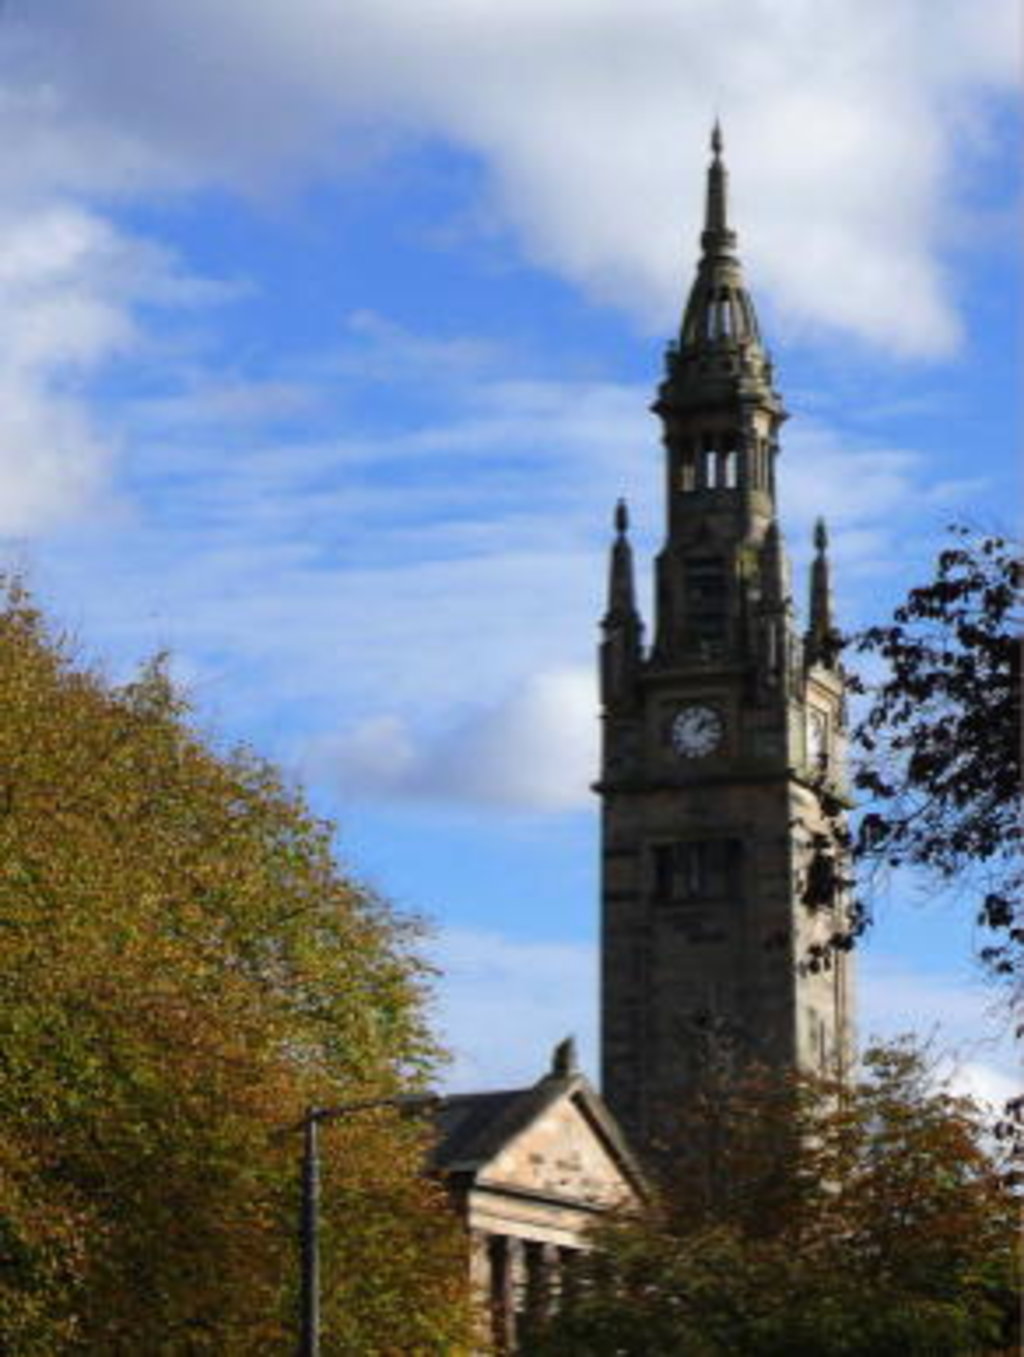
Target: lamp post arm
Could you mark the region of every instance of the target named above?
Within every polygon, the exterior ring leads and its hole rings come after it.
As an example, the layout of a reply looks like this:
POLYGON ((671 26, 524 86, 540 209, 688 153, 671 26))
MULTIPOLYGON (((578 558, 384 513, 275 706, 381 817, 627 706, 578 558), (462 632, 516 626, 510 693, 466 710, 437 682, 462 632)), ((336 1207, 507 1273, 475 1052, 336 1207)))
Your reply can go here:
POLYGON ((428 1112, 441 1103, 441 1097, 429 1094, 418 1095, 412 1094, 361 1100, 329 1107, 310 1105, 301 1121, 285 1129, 303 1132, 303 1151, 300 1230, 301 1276, 299 1357, 320 1357, 320 1333, 319 1218, 320 1172, 318 1133, 320 1123, 358 1113, 387 1107, 399 1110, 428 1112))
POLYGON ((318 1122, 342 1118, 348 1115, 366 1111, 388 1108, 403 1111, 428 1112, 445 1100, 438 1094, 407 1094, 353 1101, 348 1103, 325 1107, 310 1105, 301 1120, 274 1131, 273 1138, 304 1130, 311 1119, 318 1122))

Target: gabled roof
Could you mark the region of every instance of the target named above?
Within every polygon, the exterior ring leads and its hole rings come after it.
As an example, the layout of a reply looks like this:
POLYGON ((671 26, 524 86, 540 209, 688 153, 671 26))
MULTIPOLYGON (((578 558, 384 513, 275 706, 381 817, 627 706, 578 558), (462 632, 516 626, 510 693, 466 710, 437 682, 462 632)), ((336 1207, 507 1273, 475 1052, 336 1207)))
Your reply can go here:
POLYGON ((564 1045, 558 1048, 551 1070, 534 1084, 525 1088, 443 1096, 433 1105, 432 1116, 439 1135, 431 1157, 431 1167, 444 1174, 467 1174, 475 1177, 507 1146, 561 1099, 571 1098, 632 1187, 643 1197, 649 1192, 644 1175, 605 1104, 588 1080, 576 1070, 571 1050, 564 1045))

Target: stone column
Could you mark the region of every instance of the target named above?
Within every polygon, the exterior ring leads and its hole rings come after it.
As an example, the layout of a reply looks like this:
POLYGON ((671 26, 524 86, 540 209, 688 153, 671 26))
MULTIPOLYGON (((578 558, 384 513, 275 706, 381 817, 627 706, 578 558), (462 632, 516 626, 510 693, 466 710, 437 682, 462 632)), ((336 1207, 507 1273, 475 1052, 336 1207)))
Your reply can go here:
POLYGON ((578 1273, 579 1251, 569 1247, 562 1247, 557 1250, 558 1258, 559 1303, 562 1308, 570 1308, 579 1294, 579 1282, 578 1273))
POLYGON ((552 1298, 551 1247, 533 1240, 524 1244, 526 1284, 524 1310, 524 1322, 527 1330, 541 1322, 549 1312, 552 1298))
POLYGON ((508 1236, 508 1262, 511 1291, 511 1334, 509 1352, 517 1352, 521 1344, 524 1327, 524 1318, 527 1299, 527 1274, 524 1241, 516 1236, 508 1236))
POLYGON ((485 1231, 474 1229, 469 1232, 468 1244, 470 1292, 477 1340, 482 1350, 488 1350, 492 1339, 492 1273, 490 1237, 485 1231))
POLYGON ((510 1246, 512 1242, 507 1236, 491 1235, 488 1240, 490 1291, 489 1307, 492 1339, 495 1353, 504 1355, 515 1351, 515 1295, 514 1260, 510 1246))

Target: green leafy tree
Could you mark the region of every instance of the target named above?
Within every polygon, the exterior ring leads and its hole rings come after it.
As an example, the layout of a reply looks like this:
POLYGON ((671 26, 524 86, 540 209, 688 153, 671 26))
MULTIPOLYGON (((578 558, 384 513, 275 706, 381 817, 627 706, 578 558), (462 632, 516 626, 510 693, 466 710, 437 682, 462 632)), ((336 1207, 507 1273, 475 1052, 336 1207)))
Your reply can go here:
POLYGON ((600 1250, 584 1266, 572 1293, 527 1349, 535 1357, 603 1357, 735 1357, 960 1357, 1016 1353, 1019 1336, 1018 1200, 1001 1164, 990 1157, 985 1120, 973 1102, 932 1086, 925 1058, 907 1043, 869 1051, 861 1080, 848 1090, 814 1078, 757 1071, 711 1081, 686 1109, 660 1175, 660 1191, 648 1212, 615 1223, 594 1239, 600 1250))
MULTIPOLYGON (((105 1353, 252 1353, 288 1350, 294 1333, 299 1137, 277 1134, 307 1106, 394 1095, 423 1087, 439 1057, 423 1016, 427 974, 416 952, 417 930, 339 869, 330 831, 274 769, 246 749, 224 752, 199 733, 159 661, 122 689, 80 663, 16 584, 7 583, 0 612, 0 1249, 0 1350, 14 1354, 105 1353)), ((438 1190, 422 1177, 423 1128, 383 1111, 333 1125, 323 1133, 325 1353, 455 1353, 465 1330, 462 1243, 438 1190)))
POLYGON ((854 782, 867 803, 855 840, 855 854, 862 866, 922 867, 945 885, 970 893, 990 940, 983 954, 996 972, 1024 983, 1024 923, 1020 902, 1024 893, 1019 806, 1021 779, 1021 565, 1012 544, 1000 536, 954 526, 952 543, 939 554, 933 580, 910 591, 888 623, 870 628, 853 640, 855 649, 879 662, 884 676, 877 684, 860 681, 870 703, 854 734, 859 760, 854 782))

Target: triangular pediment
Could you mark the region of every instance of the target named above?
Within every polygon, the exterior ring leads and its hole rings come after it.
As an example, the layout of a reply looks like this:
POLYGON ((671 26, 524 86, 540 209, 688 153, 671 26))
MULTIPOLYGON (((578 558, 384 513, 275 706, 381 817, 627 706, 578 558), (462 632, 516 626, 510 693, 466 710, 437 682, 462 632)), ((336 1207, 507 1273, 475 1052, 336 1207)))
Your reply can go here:
POLYGON ((595 1094, 582 1081, 573 1080, 557 1095, 540 1103, 532 1117, 496 1148, 488 1160, 478 1166, 475 1178, 477 1185, 493 1185, 605 1208, 637 1200, 642 1191, 638 1177, 595 1094))

